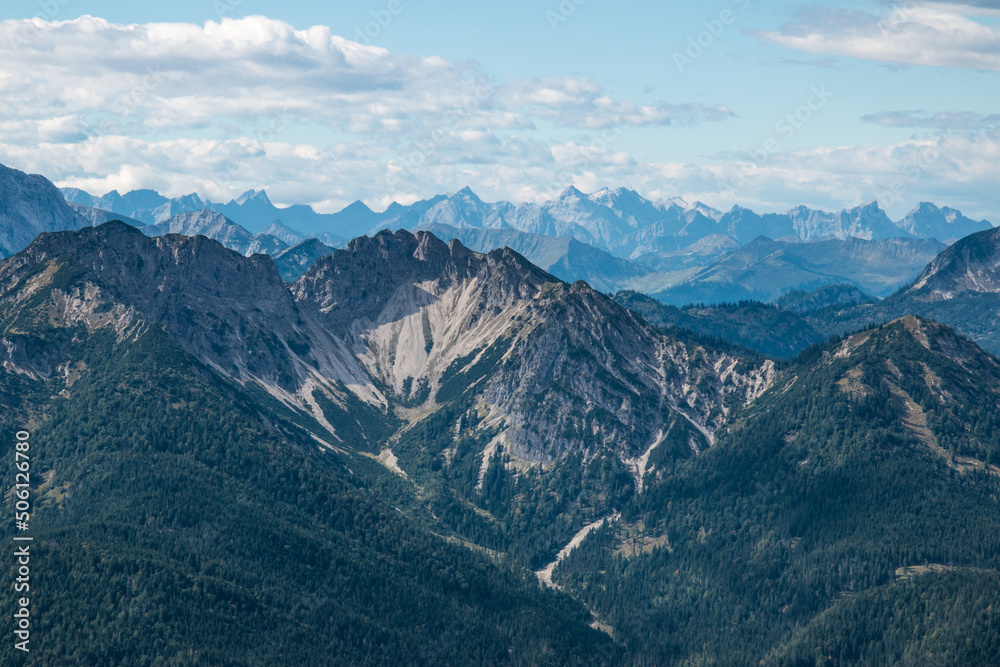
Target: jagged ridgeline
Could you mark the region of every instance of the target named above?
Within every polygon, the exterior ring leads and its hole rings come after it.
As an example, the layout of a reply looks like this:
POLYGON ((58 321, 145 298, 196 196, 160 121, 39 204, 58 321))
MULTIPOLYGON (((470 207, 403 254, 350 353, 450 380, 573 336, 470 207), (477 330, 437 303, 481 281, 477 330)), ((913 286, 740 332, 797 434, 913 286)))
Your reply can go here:
POLYGON ((991 353, 1000 355, 1000 229, 990 229, 966 236, 936 256, 912 283, 882 301, 811 313, 807 315, 810 325, 829 334, 853 331, 870 322, 886 321, 914 314, 945 323, 971 338, 991 353))
POLYGON ((617 632, 616 637, 651 663, 814 665, 883 664, 993 665, 1000 654, 1000 591, 997 587, 1000 558, 1000 437, 997 432, 1000 398, 1000 362, 942 325, 907 317, 827 346, 815 347, 780 374, 767 392, 719 433, 716 445, 701 457, 660 465, 656 481, 621 513, 621 518, 589 539, 557 569, 555 581, 576 595, 617 632))
MULTIPOLYGON (((267 256, 245 257, 203 237, 148 236, 119 222, 43 236, 0 266, 0 403, 9 429, 26 423, 37 446, 36 535, 47 569, 38 581, 38 664, 421 664, 786 664, 928 662, 977 665, 1000 648, 994 611, 1000 535, 997 510, 997 361, 946 328, 909 317, 780 364, 704 335, 658 327, 582 283, 565 284, 508 249, 482 254, 424 232, 383 232, 322 256, 291 286, 267 256)), ((683 312, 706 330, 734 319, 683 312)), ((814 336, 800 320, 787 321, 787 331, 814 336)))
POLYGON ((592 618, 577 602, 540 589, 534 577, 493 563, 488 556, 440 538, 366 489, 366 468, 382 468, 359 453, 379 450, 377 433, 391 433, 396 427, 380 393, 348 350, 298 307, 269 259, 245 259, 204 238, 148 238, 123 224, 111 224, 81 232, 42 236, 28 250, 0 265, 0 327, 3 343, 0 395, 5 444, 18 426, 32 431, 35 557, 33 652, 24 660, 7 641, 0 650, 3 664, 177 664, 206 665, 317 664, 608 664, 619 652, 609 637, 588 627, 592 618), (320 404, 339 416, 337 428, 325 420, 320 404))

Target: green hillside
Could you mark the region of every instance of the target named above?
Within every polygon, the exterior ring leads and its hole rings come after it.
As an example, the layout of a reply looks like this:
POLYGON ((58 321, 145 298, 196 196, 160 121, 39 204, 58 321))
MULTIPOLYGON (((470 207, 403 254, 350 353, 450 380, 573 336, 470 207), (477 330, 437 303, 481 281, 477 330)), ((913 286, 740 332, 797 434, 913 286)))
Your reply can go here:
POLYGON ((254 403, 239 385, 223 381, 173 343, 159 326, 139 320, 121 341, 113 327, 53 326, 47 293, 19 312, 4 311, 1 328, 6 338, 32 340, 49 352, 59 342, 60 359, 34 357, 39 366, 58 364, 48 378, 30 379, 21 374, 0 370, 0 399, 4 407, 3 458, 12 460, 13 430, 27 424, 32 434, 35 509, 32 652, 24 657, 7 641, 0 648, 2 664, 60 665, 607 664, 616 652, 607 636, 589 628, 590 615, 567 597, 539 589, 532 576, 499 567, 484 556, 434 536, 374 497, 335 453, 322 453, 299 427, 254 403))
POLYGON ((815 348, 795 365, 702 456, 685 460, 663 457, 652 473, 657 480, 622 512, 622 518, 587 541, 556 572, 556 579, 612 626, 638 664, 858 664, 986 664, 973 658, 998 655, 1000 624, 995 611, 997 571, 1000 567, 1000 437, 996 428, 1000 398, 1000 365, 993 359, 943 327, 911 318, 852 337, 834 347, 815 348), (906 567, 922 573, 906 584, 906 567))

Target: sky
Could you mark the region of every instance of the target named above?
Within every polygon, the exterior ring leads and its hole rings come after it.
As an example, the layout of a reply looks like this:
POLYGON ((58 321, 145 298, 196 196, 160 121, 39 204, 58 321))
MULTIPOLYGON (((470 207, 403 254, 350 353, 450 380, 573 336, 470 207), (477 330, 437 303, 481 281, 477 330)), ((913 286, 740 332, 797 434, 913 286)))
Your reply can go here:
POLYGON ((936 2, 710 0, 700 3, 591 0, 483 1, 359 0, 351 3, 241 0, 181 0, 170 3, 111 2, 100 0, 7 0, 0 9, 0 162, 94 194, 151 187, 170 197, 195 192, 214 201, 226 201, 249 189, 264 189, 277 204, 309 203, 322 213, 335 211, 358 199, 380 211, 393 201, 406 203, 470 187, 485 200, 547 201, 571 184, 586 192, 626 186, 652 199, 678 197, 727 210, 737 203, 765 213, 798 205, 837 210, 876 200, 897 220, 923 200, 1000 222, 1000 1, 936 2))

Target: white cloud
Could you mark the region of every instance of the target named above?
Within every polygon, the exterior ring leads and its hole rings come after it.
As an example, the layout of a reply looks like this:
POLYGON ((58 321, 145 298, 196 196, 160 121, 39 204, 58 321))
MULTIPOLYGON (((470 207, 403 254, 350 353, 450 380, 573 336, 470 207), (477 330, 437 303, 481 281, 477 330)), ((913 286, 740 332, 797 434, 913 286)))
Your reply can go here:
POLYGON ((639 127, 677 125, 691 125, 706 121, 721 121, 734 115, 731 109, 722 105, 656 103, 647 105, 638 105, 628 101, 616 100, 606 96, 594 82, 584 79, 566 77, 557 79, 508 81, 499 94, 512 105, 532 110, 533 115, 549 120, 557 126, 602 130, 624 126, 639 127))
POLYGON ((749 159, 729 165, 721 181, 729 184, 729 198, 735 203, 756 202, 776 210, 799 203, 832 208, 877 200, 893 215, 900 218, 919 201, 930 201, 962 209, 970 216, 986 217, 1000 224, 1000 211, 987 195, 1000 179, 1000 135, 955 133, 914 139, 884 146, 850 146, 823 148, 775 154, 760 163, 749 159))
POLYGON ((492 81, 474 64, 452 62, 439 57, 400 56, 379 48, 357 44, 331 33, 328 27, 318 26, 300 31, 281 21, 258 16, 197 25, 181 23, 118 25, 91 16, 65 22, 0 21, 0 45, 9 44, 0 75, 0 117, 31 120, 67 115, 109 114, 140 123, 143 130, 200 129, 224 119, 245 124, 280 114, 342 132, 369 132, 406 123, 408 131, 432 131, 449 111, 458 111, 463 126, 480 127, 531 128, 533 117, 550 120, 561 126, 584 128, 722 120, 731 113, 723 107, 662 104, 644 106, 609 98, 595 82, 577 78, 492 81))
MULTIPOLYGON (((88 142, 85 159, 93 168, 60 179, 58 185, 77 187, 96 193, 150 187, 172 196, 196 192, 219 202, 250 188, 266 186, 273 200, 280 203, 312 203, 325 212, 336 211, 359 197, 375 208, 383 208, 394 200, 406 203, 471 185, 485 200, 543 201, 553 198, 569 183, 589 192, 609 185, 631 187, 652 198, 678 196, 726 209, 737 203, 763 211, 779 211, 801 204, 834 210, 877 199, 898 219, 919 201, 933 201, 1000 223, 1000 211, 988 196, 1000 179, 1000 135, 954 135, 910 140, 887 146, 842 146, 772 154, 760 162, 739 154, 711 164, 641 162, 627 152, 614 149, 614 142, 592 144, 569 142, 552 145, 538 140, 482 134, 450 137, 437 152, 428 151, 420 164, 393 177, 403 165, 393 152, 366 139, 323 146, 278 142, 262 144, 241 138, 224 141, 187 139, 148 142, 137 138, 110 135, 88 142)), ((47 143, 36 146, 19 146, 0 143, 0 162, 23 170, 50 175, 57 172, 79 146, 47 143)))
POLYGON ((989 71, 1000 71, 1000 27, 975 18, 1000 16, 999 10, 963 3, 906 2, 895 5, 884 17, 865 12, 832 8, 822 8, 805 11, 798 22, 786 25, 775 31, 762 31, 755 33, 763 39, 806 52, 846 56, 889 63, 916 66, 937 66, 989 71))
MULTIPOLYGON (((595 82, 577 77, 491 81, 476 65, 398 54, 349 42, 320 27, 298 32, 282 22, 255 17, 196 26, 187 24, 115 25, 91 17, 56 24, 38 20, 0 22, 0 50, 11 44, 0 66, 0 162, 96 193, 149 187, 173 197, 194 192, 218 201, 261 186, 279 203, 311 203, 328 212, 360 198, 378 209, 470 185, 486 199, 545 201, 570 183, 589 191, 605 186, 630 186, 651 197, 681 196, 725 208, 737 203, 775 211, 800 203, 836 209, 899 191, 900 208, 928 198, 1000 221, 1000 211, 982 210, 1000 175, 1000 136, 950 137, 932 166, 914 171, 913 161, 924 147, 919 139, 887 147, 846 147, 775 154, 734 187, 733 178, 741 171, 739 155, 698 164, 641 161, 622 149, 622 132, 630 128, 681 125, 721 120, 733 114, 727 107, 663 102, 648 105, 612 98, 595 82)), ((872 117, 873 122, 932 124, 943 120, 917 114, 912 117, 872 117)), ((859 24, 857 15, 848 15, 835 27, 842 32, 859 24)))
POLYGON ((25 120, 6 120, 0 121, 0 137, 9 142, 28 145, 43 142, 53 142, 57 143, 83 141, 87 138, 87 125, 81 117, 76 115, 67 115, 33 121, 25 120))
POLYGON ((172 195, 196 191, 216 199, 232 196, 245 187, 268 187, 279 200, 328 203, 438 191, 434 178, 474 180, 472 171, 533 164, 545 168, 553 162, 549 127, 579 131, 585 137, 630 128, 719 122, 733 115, 727 107, 697 104, 640 104, 611 97, 596 82, 580 77, 494 80, 473 63, 398 54, 346 40, 321 25, 304 30, 261 16, 195 25, 183 23, 120 25, 89 16, 69 21, 0 21, 0 159, 14 159, 63 183, 94 190, 160 187, 172 195))
POLYGON ((1000 129, 1000 114, 984 114, 973 112, 944 112, 932 113, 921 111, 886 111, 864 116, 863 121, 888 127, 903 128, 920 128, 951 132, 957 131, 964 132, 990 131, 1000 129))

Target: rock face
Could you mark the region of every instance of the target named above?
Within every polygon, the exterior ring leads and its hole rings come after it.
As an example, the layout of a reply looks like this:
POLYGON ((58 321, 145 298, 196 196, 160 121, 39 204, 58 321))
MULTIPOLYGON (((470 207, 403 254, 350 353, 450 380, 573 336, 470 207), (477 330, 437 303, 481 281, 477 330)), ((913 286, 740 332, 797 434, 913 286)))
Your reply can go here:
POLYGON ((41 176, 28 174, 0 165, 0 258, 7 257, 27 247, 37 235, 46 232, 76 230, 91 225, 90 221, 77 213, 66 202, 59 190, 49 181, 41 176))
POLYGON ((313 238, 301 242, 274 255, 274 260, 283 278, 288 282, 296 282, 319 258, 332 254, 335 250, 318 239, 313 238))
POLYGON ((240 380, 252 379, 291 391, 298 390, 317 371, 337 380, 353 379, 328 336, 301 314, 271 259, 259 255, 245 258, 204 237, 167 236, 151 239, 126 224, 114 222, 77 232, 41 235, 29 248, 0 266, 0 287, 12 294, 31 292, 30 284, 20 283, 43 266, 55 271, 66 267, 74 277, 73 289, 61 288, 64 295, 80 302, 79 308, 92 308, 84 304, 110 302, 153 322, 163 325, 185 349, 225 374, 240 380))
POLYGON ((906 295, 923 300, 947 300, 963 293, 1000 294, 1000 230, 991 228, 963 239, 944 251, 927 267, 906 295))
POLYGON ((913 235, 922 238, 935 238, 948 244, 954 243, 958 240, 979 232, 991 229, 992 225, 986 220, 976 221, 966 217, 959 211, 948 207, 940 208, 931 203, 924 202, 920 204, 896 225, 913 235))
POLYGON ((844 240, 854 238, 867 240, 901 238, 909 237, 911 235, 897 227, 880 208, 876 202, 837 213, 829 213, 800 206, 793 209, 786 214, 790 218, 797 237, 806 242, 831 239, 844 240))
POLYGON ((217 241, 230 249, 245 255, 262 254, 273 256, 287 249, 288 245, 276 237, 263 233, 256 236, 224 216, 207 209, 184 213, 154 225, 144 226, 141 231, 149 236, 161 236, 167 234, 178 234, 188 236, 203 236, 217 241))
POLYGON ((148 236, 154 237, 169 234, 178 234, 188 236, 204 236, 220 242, 229 249, 245 254, 253 241, 253 235, 245 229, 222 215, 209 210, 205 209, 200 211, 185 213, 156 224, 145 227, 142 231, 148 236))
MULTIPOLYGON (((484 257, 469 250, 456 241, 447 245, 429 233, 412 234, 405 231, 391 233, 384 231, 371 238, 363 236, 352 241, 347 247, 319 260, 291 289, 297 300, 316 311, 322 322, 332 330, 348 332, 354 323, 361 320, 376 321, 401 289, 419 289, 424 283, 437 282, 449 287, 471 277, 478 272, 484 257)), ((395 313, 389 312, 386 317, 394 317, 395 313)))
POLYGON ((737 370, 738 359, 685 344, 661 333, 582 282, 570 286, 541 271, 509 248, 479 255, 454 241, 446 245, 431 234, 401 232, 358 238, 347 249, 321 259, 291 288, 298 303, 330 332, 340 333, 376 382, 389 388, 399 400, 442 404, 459 400, 482 405, 511 456, 533 462, 554 460, 574 450, 592 453, 607 448, 626 461, 657 445, 668 422, 679 415, 697 429, 696 448, 710 446, 713 433, 732 404, 743 404, 767 385, 773 367, 737 370))
MULTIPOLYGON (((161 325, 188 351, 219 372, 242 383, 256 383, 290 407, 311 415, 328 429, 327 439, 348 443, 353 437, 333 412, 364 404, 377 411, 418 405, 430 413, 449 405, 480 406, 511 458, 535 463, 558 460, 573 452, 606 452, 623 462, 637 460, 661 441, 669 423, 680 419, 689 425, 691 450, 707 448, 729 410, 752 399, 767 386, 774 369, 769 362, 754 368, 734 357, 668 336, 581 282, 568 286, 509 249, 477 254, 456 241, 446 244, 429 233, 387 232, 354 240, 348 248, 319 259, 293 286, 285 285, 273 260, 259 255, 246 258, 202 236, 168 235, 152 238, 121 222, 75 232, 42 235, 28 249, 0 265, 0 290, 11 305, 47 286, 80 311, 118 313, 124 327, 137 318, 161 325)), ((486 432, 480 423, 469 432, 486 432)))
POLYGON ((286 226, 276 219, 261 231, 259 235, 265 235, 273 237, 285 243, 287 248, 298 244, 306 240, 306 236, 301 233, 286 226))
POLYGON ((562 280, 571 283, 582 279, 600 292, 612 292, 632 280, 648 275, 652 270, 632 261, 617 257, 590 245, 580 242, 571 236, 555 237, 525 232, 507 228, 501 229, 458 228, 442 224, 433 224, 420 227, 417 231, 429 231, 441 239, 458 239, 466 246, 478 252, 485 252, 506 247, 516 251, 537 266, 562 280))

